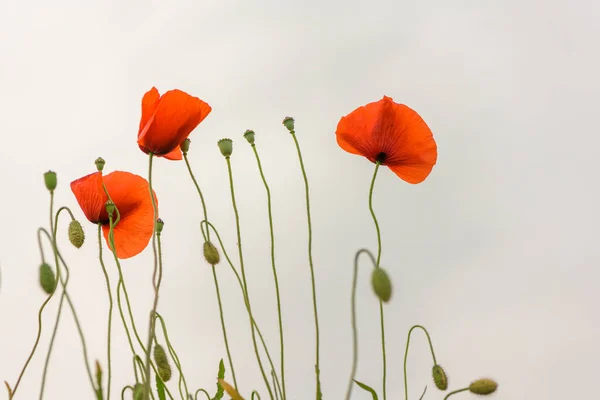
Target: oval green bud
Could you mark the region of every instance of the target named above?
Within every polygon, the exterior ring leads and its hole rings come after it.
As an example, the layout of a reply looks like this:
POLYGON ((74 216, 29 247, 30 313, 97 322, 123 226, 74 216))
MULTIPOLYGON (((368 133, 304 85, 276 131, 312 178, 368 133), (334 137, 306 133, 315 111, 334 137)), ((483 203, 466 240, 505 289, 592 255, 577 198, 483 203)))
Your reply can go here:
POLYGON ((224 138, 218 141, 218 146, 223 156, 228 157, 230 157, 232 153, 233 149, 233 141, 228 138, 224 138))
POLYGON ((252 130, 246 130, 244 134, 243 133, 244 138, 248 141, 249 144, 254 144, 255 140, 255 132, 252 130))
POLYGON ((56 287, 56 279, 53 271, 50 265, 46 263, 41 263, 39 271, 39 276, 40 284, 43 290, 48 294, 52 294, 56 287))
POLYGON ((180 144, 180 148, 183 154, 187 154, 188 153, 191 141, 189 138, 187 138, 180 144))
POLYGON ((144 388, 143 384, 139 383, 136 383, 134 387, 133 394, 133 400, 142 400, 144 388))
POLYGON ((164 349, 161 345, 157 344, 154 348, 154 357, 157 367, 160 378, 165 382, 169 381, 172 375, 172 371, 166 354, 164 349))
POLYGON ((47 171, 44 175, 44 181, 47 188, 51 193, 57 186, 57 175, 55 172, 51 171, 47 171))
POLYGON ((392 287, 391 282, 387 273, 380 267, 373 269, 371 282, 374 291, 377 296, 381 301, 386 302, 390 300, 392 292, 392 287))
POLYGON ((469 387, 469 391, 474 394, 485 395, 491 394, 495 392, 498 386, 496 382, 490 379, 484 378, 475 381, 471 383, 469 387))
POLYGON ((80 248, 83 244, 85 239, 85 235, 82 227, 80 223, 76 220, 72 220, 68 228, 68 234, 69 240, 76 248, 80 248))
POLYGON ((289 132, 294 132, 295 126, 294 122, 295 122, 294 118, 287 116, 289 117, 285 117, 282 123, 287 128, 289 132))
POLYGON ((206 260, 209 264, 214 265, 218 264, 220 261, 220 256, 218 250, 211 242, 207 241, 204 244, 203 248, 204 256, 206 260))
POLYGON ((448 378, 446 373, 443 368, 439 365, 434 365, 432 369, 432 374, 434 382, 436 386, 439 390, 444 391, 448 388, 448 378))
POLYGON ((105 160, 103 158, 99 157, 95 160, 95 166, 96 164, 97 171, 102 172, 105 164, 105 160))

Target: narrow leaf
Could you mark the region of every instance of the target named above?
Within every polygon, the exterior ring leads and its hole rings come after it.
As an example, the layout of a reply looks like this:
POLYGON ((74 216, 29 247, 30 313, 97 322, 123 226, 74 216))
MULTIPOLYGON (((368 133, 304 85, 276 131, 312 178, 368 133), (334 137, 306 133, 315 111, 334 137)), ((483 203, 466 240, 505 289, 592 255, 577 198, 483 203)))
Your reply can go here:
POLYGON ((373 389, 367 385, 356 380, 354 380, 355 383, 364 390, 370 392, 372 396, 373 400, 378 400, 378 397, 374 389, 373 389))
POLYGON ((157 373, 156 378, 156 383, 159 400, 166 400, 165 387, 163 382, 159 375, 157 373))

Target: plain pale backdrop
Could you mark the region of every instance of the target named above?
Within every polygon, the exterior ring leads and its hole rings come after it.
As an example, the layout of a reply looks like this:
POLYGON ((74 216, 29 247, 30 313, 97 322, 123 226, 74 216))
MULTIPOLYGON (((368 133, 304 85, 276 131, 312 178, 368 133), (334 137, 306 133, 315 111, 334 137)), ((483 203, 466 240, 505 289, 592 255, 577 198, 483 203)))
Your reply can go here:
MULTIPOLYGON (((162 92, 176 87, 206 100, 214 110, 191 136, 190 160, 208 201, 209 215, 235 256, 235 228, 224 161, 215 144, 222 137, 234 138, 233 163, 252 306, 274 354, 278 345, 275 303, 269 255, 266 197, 250 147, 241 136, 248 127, 256 130, 256 141, 273 194, 277 256, 284 310, 288 398, 311 399, 314 392, 314 345, 303 182, 290 135, 280 123, 287 114, 294 117, 310 180, 314 230, 314 250, 321 328, 323 390, 325 399, 340 400, 345 392, 351 362, 350 293, 354 252, 363 246, 376 251, 375 230, 367 208, 367 192, 374 165, 337 147, 334 133, 338 119, 360 105, 388 96, 417 110, 432 128, 439 147, 438 165, 422 185, 407 185, 384 167, 376 184, 374 201, 383 236, 382 264, 390 273, 395 287, 392 302, 386 306, 389 368, 388 399, 403 399, 402 361, 408 328, 419 322, 430 330, 439 361, 447 368, 452 389, 488 375, 501 383, 496 399, 591 399, 597 393, 600 322, 598 147, 600 2, 590 0, 418 1, 50 1, 2 1, 0 7, 0 268, 0 377, 13 385, 35 338, 37 310, 45 298, 37 282, 39 259, 35 233, 38 226, 48 226, 48 195, 41 175, 50 168, 58 173, 57 205, 69 205, 84 225, 88 240, 76 251, 66 240, 67 219, 61 221, 59 244, 71 270, 70 291, 85 330, 91 358, 106 367, 107 294, 98 260, 95 227, 86 221, 69 188, 69 182, 94 171, 93 159, 101 155, 107 162, 105 171, 127 170, 147 177, 147 158, 136 145, 141 96, 154 85, 162 92)), ((159 306, 191 387, 214 391, 218 360, 225 357, 212 274, 201 253, 201 206, 183 162, 156 161, 154 180, 163 221, 164 277, 159 306)), ((48 377, 45 399, 93 399, 83 366, 80 343, 69 310, 64 309, 48 377)), ((236 372, 244 395, 256 387, 267 398, 254 358, 242 298, 227 266, 218 266, 236 372)), ((357 378, 380 390, 381 369, 377 303, 368 282, 369 264, 364 260, 359 285, 360 362, 357 378)), ((152 250, 148 250, 122 264, 143 341, 152 299, 152 250)), ((416 332, 409 356, 409 398, 416 399, 428 384, 427 400, 443 398, 430 381, 431 360, 423 334, 416 332)), ((37 399, 45 353, 58 302, 57 295, 45 311, 43 339, 18 392, 18 399, 37 399)), ((120 388, 133 382, 131 355, 115 307, 112 398, 119 398, 120 388)), ((114 263, 106 256, 115 291, 117 274, 114 263)), ((356 388, 353 399, 371 398, 356 388)))

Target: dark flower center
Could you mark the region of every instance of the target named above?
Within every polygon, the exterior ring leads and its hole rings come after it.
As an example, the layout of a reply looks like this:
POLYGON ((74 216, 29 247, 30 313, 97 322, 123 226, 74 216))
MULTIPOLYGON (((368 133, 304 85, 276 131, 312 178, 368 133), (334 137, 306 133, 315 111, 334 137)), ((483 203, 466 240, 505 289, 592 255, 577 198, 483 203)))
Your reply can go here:
POLYGON ((376 160, 376 161, 382 164, 385 162, 387 156, 386 153, 382 152, 381 152, 377 155, 376 160))

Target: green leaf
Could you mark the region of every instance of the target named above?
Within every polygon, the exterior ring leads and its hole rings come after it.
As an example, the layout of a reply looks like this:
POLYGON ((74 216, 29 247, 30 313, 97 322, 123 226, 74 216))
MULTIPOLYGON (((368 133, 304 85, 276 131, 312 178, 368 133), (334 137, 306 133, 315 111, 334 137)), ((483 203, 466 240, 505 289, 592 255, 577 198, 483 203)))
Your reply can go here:
POLYGON ((220 383, 219 383, 218 379, 224 379, 225 373, 225 368, 224 364, 223 359, 221 359, 219 364, 219 368, 217 380, 217 391, 213 399, 214 400, 219 400, 223 398, 224 394, 224 389, 220 383))
POLYGON ((166 400, 165 388, 164 384, 162 380, 158 374, 156 374, 156 383, 159 400, 166 400))
POLYGON ((373 400, 378 400, 378 397, 374 389, 373 389, 367 385, 356 380, 353 381, 360 387, 366 391, 370 392, 372 396, 373 400))

